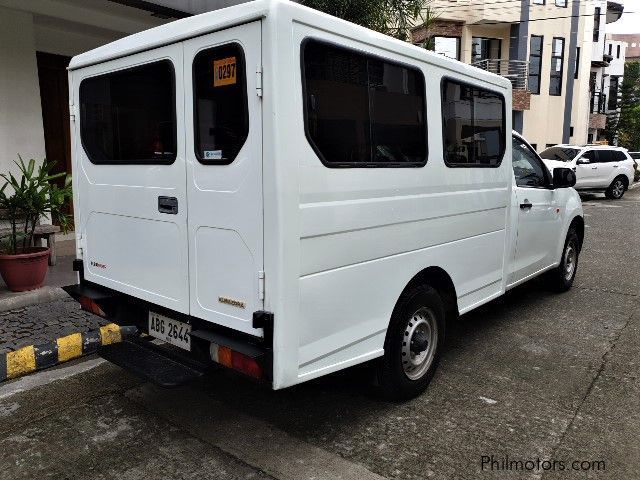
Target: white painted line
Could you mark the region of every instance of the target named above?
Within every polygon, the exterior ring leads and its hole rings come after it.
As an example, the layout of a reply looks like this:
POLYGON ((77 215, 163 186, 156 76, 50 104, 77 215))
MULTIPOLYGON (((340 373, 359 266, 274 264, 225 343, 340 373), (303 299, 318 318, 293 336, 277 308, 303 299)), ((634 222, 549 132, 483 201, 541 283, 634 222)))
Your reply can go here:
POLYGON ((105 360, 98 358, 93 358, 79 363, 58 368, 46 370, 29 375, 12 382, 0 386, 0 400, 8 398, 16 394, 28 391, 38 387, 43 386, 55 381, 64 380, 91 370, 105 362, 105 360))
POLYGON ((381 476, 374 473, 359 464, 354 463, 288 434, 265 422, 237 411, 203 393, 187 388, 164 390, 148 384, 128 391, 125 395, 151 412, 158 415, 200 439, 228 453, 255 468, 259 469, 280 480, 385 480, 381 476))

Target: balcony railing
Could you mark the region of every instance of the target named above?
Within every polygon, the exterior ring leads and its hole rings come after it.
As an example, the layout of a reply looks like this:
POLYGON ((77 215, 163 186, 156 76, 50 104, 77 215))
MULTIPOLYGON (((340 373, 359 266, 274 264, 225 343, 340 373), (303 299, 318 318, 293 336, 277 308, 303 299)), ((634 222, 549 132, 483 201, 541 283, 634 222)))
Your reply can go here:
POLYGON ((602 114, 606 113, 607 99, 607 95, 599 91, 591 92, 590 107, 590 113, 595 114, 601 113, 602 114))
POLYGON ((512 82, 513 89, 524 90, 528 90, 528 61, 518 60, 487 59, 479 61, 473 62, 472 65, 490 72, 495 73, 508 79, 512 82))

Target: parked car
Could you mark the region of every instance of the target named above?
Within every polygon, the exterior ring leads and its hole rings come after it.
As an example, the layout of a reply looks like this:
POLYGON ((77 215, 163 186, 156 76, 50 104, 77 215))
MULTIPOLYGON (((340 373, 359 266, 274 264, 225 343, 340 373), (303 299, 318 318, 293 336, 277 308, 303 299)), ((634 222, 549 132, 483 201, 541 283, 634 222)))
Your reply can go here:
POLYGON ((70 64, 75 210, 79 282, 66 290, 88 310, 121 325, 131 325, 165 343, 162 348, 144 341, 109 346, 100 352, 106 359, 167 386, 194 378, 214 361, 280 389, 371 360, 381 387, 390 397, 405 398, 419 394, 433 377, 443 345, 447 322, 496 298, 516 286, 545 272, 552 287, 563 292, 573 284, 584 235, 583 211, 571 168, 556 168, 552 176, 527 142, 511 132, 512 86, 507 79, 284 0, 258 1, 180 20, 74 57, 70 64))
POLYGON ((577 182, 575 188, 579 191, 604 192, 607 198, 614 199, 621 199, 625 192, 634 181, 635 169, 635 163, 625 148, 620 147, 588 145, 584 146, 562 145, 558 145, 545 149, 540 155, 547 166, 552 171, 557 167, 571 168, 576 172, 577 182))

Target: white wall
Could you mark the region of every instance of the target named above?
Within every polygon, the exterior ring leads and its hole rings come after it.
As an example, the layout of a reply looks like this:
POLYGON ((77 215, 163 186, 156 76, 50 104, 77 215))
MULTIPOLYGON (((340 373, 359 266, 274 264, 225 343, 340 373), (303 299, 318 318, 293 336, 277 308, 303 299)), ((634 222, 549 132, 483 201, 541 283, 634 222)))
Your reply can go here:
POLYGON ((33 158, 41 160, 45 155, 44 138, 35 49, 33 20, 31 14, 7 9, 0 7, 0 171, 4 173, 10 168, 18 153, 25 159, 33 158))

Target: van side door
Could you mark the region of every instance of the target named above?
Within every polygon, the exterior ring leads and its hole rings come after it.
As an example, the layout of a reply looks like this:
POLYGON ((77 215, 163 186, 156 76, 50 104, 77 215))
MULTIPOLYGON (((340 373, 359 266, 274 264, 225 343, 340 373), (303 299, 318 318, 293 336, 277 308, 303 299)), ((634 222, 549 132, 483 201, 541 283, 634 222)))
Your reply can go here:
POLYGON ((262 109, 260 73, 262 57, 261 22, 257 21, 184 41, 184 60, 185 84, 191 86, 185 93, 185 126, 187 161, 187 176, 190 294, 190 312, 192 316, 246 333, 258 336, 262 333, 252 327, 253 312, 263 309, 263 218, 262 185, 262 109))
POLYGON ((561 228, 561 217, 557 209, 555 192, 549 188, 551 181, 549 172, 540 159, 530 148, 527 144, 514 136, 512 146, 516 204, 512 211, 517 211, 517 237, 514 260, 508 284, 512 284, 524 280, 554 263, 556 248, 559 239, 561 228))
POLYGON ((182 44, 172 44, 72 71, 73 104, 77 114, 72 126, 74 141, 73 185, 76 205, 76 230, 84 261, 84 276, 86 280, 184 314, 189 312, 187 237, 187 198, 185 186, 185 150, 183 130, 184 120, 184 94, 182 44))

